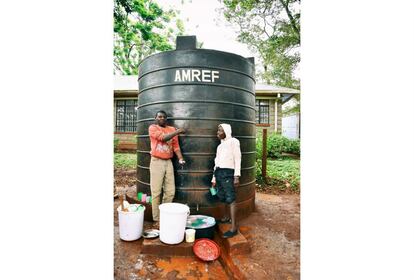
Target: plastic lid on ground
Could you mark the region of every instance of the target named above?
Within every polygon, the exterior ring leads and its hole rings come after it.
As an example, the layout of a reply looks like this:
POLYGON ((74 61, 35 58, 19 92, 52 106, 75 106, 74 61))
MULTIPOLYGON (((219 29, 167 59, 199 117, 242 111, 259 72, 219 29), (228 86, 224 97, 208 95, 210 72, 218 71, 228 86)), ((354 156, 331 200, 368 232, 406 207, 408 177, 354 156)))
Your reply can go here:
POLYGON ((195 255, 199 258, 204 261, 213 261, 217 259, 220 255, 221 252, 219 247, 218 244, 211 240, 207 238, 203 238, 196 240, 196 241, 193 246, 193 251, 195 255))
POLYGON ((209 216, 201 215, 190 215, 189 217, 188 215, 186 226, 188 228, 199 229, 208 228, 214 226, 216 223, 214 218, 209 216))
POLYGON ((143 237, 149 239, 155 238, 159 236, 159 230, 155 229, 148 229, 150 230, 145 230, 143 234, 143 237))

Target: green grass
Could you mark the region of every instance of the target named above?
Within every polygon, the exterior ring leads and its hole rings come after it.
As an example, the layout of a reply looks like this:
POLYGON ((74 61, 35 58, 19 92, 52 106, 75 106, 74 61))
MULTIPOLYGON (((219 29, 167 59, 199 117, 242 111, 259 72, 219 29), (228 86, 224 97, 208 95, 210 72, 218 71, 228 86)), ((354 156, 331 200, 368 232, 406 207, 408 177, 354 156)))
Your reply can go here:
MULTIPOLYGON (((274 160, 268 159, 267 164, 267 176, 270 184, 276 185, 281 189, 287 189, 286 182, 290 184, 290 188, 295 191, 299 191, 300 183, 300 160, 289 158, 281 158, 283 159, 274 160)), ((261 161, 258 161, 257 176, 258 182, 262 181, 261 178, 261 161)))
POLYGON ((128 153, 114 153, 114 164, 115 168, 136 168, 137 164, 137 156, 134 152, 134 154, 128 153))

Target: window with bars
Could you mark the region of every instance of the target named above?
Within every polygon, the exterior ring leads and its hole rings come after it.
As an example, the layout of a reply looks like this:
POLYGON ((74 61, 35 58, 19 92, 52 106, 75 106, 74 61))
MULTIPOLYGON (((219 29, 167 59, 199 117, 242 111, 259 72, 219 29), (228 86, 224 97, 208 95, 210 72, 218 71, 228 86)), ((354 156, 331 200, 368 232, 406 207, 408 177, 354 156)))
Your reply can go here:
POLYGON ((269 100, 256 99, 256 123, 259 124, 269 124, 269 100))
POLYGON ((137 132, 137 112, 138 100, 129 99, 131 100, 116 100, 116 109, 115 132, 137 132))

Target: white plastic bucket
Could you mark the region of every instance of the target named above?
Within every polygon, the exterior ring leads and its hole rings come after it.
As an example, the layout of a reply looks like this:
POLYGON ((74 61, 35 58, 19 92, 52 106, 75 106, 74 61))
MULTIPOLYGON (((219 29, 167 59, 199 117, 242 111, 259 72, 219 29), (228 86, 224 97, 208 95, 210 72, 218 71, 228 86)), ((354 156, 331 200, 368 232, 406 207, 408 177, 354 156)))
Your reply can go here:
POLYGON ((143 226, 145 206, 142 205, 143 209, 136 211, 129 212, 121 211, 121 206, 118 207, 119 229, 120 239, 127 241, 131 241, 139 239, 142 235, 143 230, 143 226))
POLYGON ((187 218, 190 213, 190 210, 188 206, 183 204, 177 203, 164 203, 159 206, 160 212, 160 239, 163 243, 170 244, 177 244, 183 242, 187 218))

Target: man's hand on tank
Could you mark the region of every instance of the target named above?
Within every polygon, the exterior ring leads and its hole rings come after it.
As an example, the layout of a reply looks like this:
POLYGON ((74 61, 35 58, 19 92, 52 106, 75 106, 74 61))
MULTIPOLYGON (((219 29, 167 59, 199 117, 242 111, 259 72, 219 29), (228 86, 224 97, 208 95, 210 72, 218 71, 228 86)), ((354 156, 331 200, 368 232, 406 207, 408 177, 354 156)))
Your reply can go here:
POLYGON ((176 130, 178 134, 180 134, 185 133, 185 129, 181 128, 179 128, 176 130))

